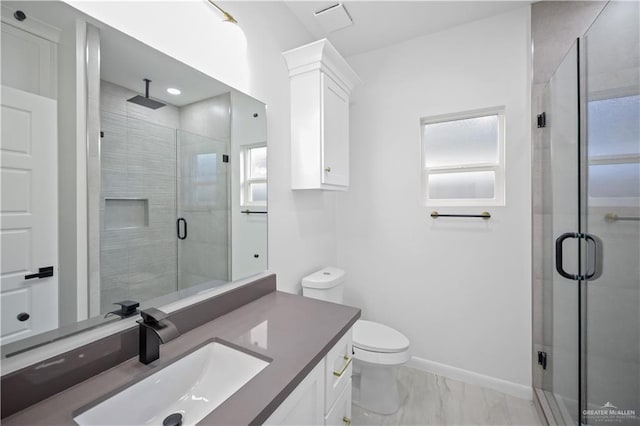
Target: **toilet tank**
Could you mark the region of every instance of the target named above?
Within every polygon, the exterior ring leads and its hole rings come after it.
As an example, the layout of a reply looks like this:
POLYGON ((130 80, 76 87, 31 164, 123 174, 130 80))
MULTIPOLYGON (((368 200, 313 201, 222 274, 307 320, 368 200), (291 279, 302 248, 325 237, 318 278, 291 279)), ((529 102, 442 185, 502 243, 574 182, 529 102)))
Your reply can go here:
POLYGON ((302 286, 303 296, 341 304, 343 300, 343 285, 345 277, 344 270, 334 267, 326 267, 307 276, 302 279, 302 286))

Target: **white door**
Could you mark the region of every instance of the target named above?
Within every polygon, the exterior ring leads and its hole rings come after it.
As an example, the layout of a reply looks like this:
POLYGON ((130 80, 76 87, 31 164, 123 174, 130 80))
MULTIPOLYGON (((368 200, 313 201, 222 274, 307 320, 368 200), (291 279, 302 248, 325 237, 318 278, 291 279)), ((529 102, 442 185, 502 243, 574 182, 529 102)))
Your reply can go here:
POLYGON ((54 100, 2 85, 1 94, 0 185, 1 189, 0 203, 0 272, 1 328, 0 342, 4 344, 53 329, 58 328, 58 309, 57 198, 57 112, 54 100), (28 275, 38 274, 40 268, 53 267, 53 276, 26 279, 28 275))

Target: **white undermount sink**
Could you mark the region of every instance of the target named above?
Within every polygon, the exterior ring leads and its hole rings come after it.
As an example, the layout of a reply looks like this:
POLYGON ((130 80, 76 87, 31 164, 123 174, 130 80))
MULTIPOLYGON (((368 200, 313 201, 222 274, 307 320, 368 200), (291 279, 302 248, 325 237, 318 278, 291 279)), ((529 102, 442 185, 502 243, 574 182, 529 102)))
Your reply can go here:
POLYGON ((79 425, 162 425, 165 418, 175 412, 183 415, 183 425, 191 425, 197 423, 232 395, 267 366, 268 362, 244 352, 214 341, 187 355, 157 372, 115 394, 74 418, 79 425))

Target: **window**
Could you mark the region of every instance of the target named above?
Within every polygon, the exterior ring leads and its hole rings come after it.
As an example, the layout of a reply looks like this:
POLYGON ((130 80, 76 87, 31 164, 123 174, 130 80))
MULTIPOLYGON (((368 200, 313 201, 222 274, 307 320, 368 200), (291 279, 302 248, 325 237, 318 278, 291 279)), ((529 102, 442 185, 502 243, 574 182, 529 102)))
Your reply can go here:
POLYGON ((426 206, 469 206, 504 205, 504 108, 494 108, 444 116, 425 118, 421 119, 422 135, 423 201, 426 206))
POLYGON ((241 151, 241 186, 242 190, 241 197, 241 204, 244 206, 267 206, 267 146, 263 144, 259 145, 253 145, 244 147, 241 151))
POLYGON ((191 183, 194 193, 193 195, 195 199, 190 200, 192 204, 201 206, 212 205, 216 205, 217 191, 217 153, 201 153, 194 156, 195 162, 194 166, 195 175, 191 183))
POLYGON ((587 113, 589 166, 588 167, 588 182, 589 204, 593 206, 637 206, 640 198, 640 122, 638 118, 640 114, 640 95, 617 97, 592 100, 588 102, 587 113))

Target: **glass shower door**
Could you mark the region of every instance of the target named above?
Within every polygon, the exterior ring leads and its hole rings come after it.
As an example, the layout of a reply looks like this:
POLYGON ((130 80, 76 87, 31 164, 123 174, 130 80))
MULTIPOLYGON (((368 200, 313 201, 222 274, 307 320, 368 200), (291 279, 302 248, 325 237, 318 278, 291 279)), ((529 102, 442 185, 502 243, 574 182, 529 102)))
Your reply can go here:
POLYGON ((589 30, 570 50, 545 89, 540 104, 547 120, 540 118, 543 173, 543 348, 537 361, 543 366, 542 385, 544 400, 559 425, 640 425, 640 24, 640 4, 636 2, 609 2, 589 30))
POLYGON ((228 159, 226 156, 229 151, 227 142, 180 130, 178 134, 179 179, 178 190, 178 218, 176 225, 178 236, 178 289, 184 289, 200 284, 218 281, 222 283, 229 281, 229 234, 230 230, 229 223, 228 159))
POLYGON ((579 228, 579 171, 578 46, 576 42, 569 51, 542 94, 541 105, 545 117, 540 119, 543 169, 543 241, 545 254, 543 264, 544 323, 543 341, 544 349, 539 356, 539 362, 544 365, 542 383, 545 399, 560 423, 573 424, 578 422, 580 398, 579 353, 580 282, 565 275, 579 274, 579 247, 574 237, 579 228))
POLYGON ((610 2, 584 37, 586 100, 586 150, 585 167, 586 175, 582 187, 584 202, 584 232, 598 237, 600 244, 596 253, 593 245, 587 245, 585 258, 599 260, 594 276, 585 280, 585 307, 583 317, 585 346, 583 423, 591 425, 618 424, 623 425, 640 425, 640 29, 640 4, 636 2, 610 2))

